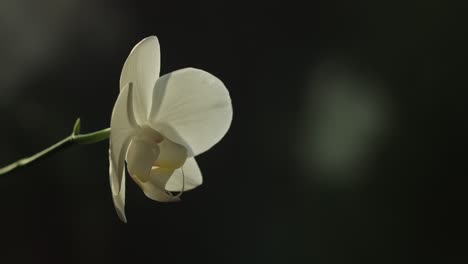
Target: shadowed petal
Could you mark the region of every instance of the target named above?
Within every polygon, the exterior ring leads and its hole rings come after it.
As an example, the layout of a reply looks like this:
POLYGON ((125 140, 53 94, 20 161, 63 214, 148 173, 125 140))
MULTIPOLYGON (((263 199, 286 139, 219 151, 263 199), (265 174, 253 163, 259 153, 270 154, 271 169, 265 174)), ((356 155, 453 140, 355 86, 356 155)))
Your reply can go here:
POLYGON ((122 221, 126 222, 124 210, 125 202, 125 158, 130 140, 135 128, 135 121, 132 108, 132 93, 133 89, 131 84, 124 87, 124 88, 119 95, 114 106, 111 119, 110 149, 109 151, 110 167, 109 171, 111 188, 113 196, 114 205, 119 216, 122 221))
POLYGON ((154 168, 151 172, 149 179, 146 183, 141 181, 136 177, 132 177, 135 181, 142 189, 145 195, 149 198, 156 201, 163 202, 170 202, 179 201, 180 199, 172 194, 166 191, 164 187, 171 176, 173 174, 174 170, 162 168, 154 168))
POLYGON ((181 167, 184 163, 187 158, 187 151, 185 147, 174 142, 167 138, 165 138, 160 144, 159 142, 160 153, 157 159, 154 164, 154 166, 160 167, 173 170, 181 167))
POLYGON ((136 175, 141 181, 146 182, 150 174, 153 165, 158 157, 160 152, 157 144, 151 144, 151 142, 137 138, 133 138, 126 157, 128 170, 130 175, 136 175))

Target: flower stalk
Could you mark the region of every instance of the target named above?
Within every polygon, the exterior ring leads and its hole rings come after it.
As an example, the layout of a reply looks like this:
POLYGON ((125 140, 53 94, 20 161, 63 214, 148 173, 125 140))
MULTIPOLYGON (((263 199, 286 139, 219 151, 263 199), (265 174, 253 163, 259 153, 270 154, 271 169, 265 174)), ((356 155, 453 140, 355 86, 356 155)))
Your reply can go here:
POLYGON ((29 157, 22 158, 15 162, 11 164, 4 167, 0 168, 0 175, 6 174, 18 168, 26 165, 52 154, 65 149, 78 145, 92 144, 108 139, 110 135, 110 128, 108 128, 94 132, 85 134, 80 134, 81 123, 79 117, 75 123, 72 133, 67 137, 47 148, 29 157))

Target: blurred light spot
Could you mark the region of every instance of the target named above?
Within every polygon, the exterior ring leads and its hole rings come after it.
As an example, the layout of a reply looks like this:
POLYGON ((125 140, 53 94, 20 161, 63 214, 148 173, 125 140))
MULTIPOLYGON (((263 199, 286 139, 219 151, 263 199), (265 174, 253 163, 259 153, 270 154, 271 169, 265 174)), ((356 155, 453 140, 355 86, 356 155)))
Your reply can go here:
POLYGON ((302 167, 312 176, 319 180, 323 180, 329 183, 347 183, 358 178, 362 169, 370 165, 372 154, 378 149, 380 140, 387 130, 388 124, 388 108, 387 100, 381 87, 369 76, 352 72, 346 68, 327 65, 312 73, 308 93, 305 99, 305 106, 299 129, 301 134, 298 146, 302 167))

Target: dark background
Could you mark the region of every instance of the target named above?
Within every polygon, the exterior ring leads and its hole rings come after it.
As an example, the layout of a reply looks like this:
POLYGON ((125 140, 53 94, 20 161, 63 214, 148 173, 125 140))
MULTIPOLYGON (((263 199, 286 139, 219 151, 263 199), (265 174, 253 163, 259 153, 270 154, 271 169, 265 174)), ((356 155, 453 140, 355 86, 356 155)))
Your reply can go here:
POLYGON ((228 87, 233 101, 234 117, 230 131, 217 146, 197 158, 205 178, 203 186, 185 194, 181 203, 163 204, 150 201, 131 180, 127 181, 127 224, 120 223, 114 211, 108 179, 108 142, 67 150, 0 178, 0 263, 188 263, 422 263, 433 260, 438 263, 463 263, 468 261, 466 150, 463 142, 466 136, 467 6, 454 6, 448 1, 314 1, 300 6, 272 1, 267 4, 188 3, 165 1, 118 1, 0 0, 0 162, 5 164, 38 151, 68 135, 76 118, 81 116, 83 133, 109 127, 111 110, 118 94, 118 84, 121 68, 132 47, 146 36, 157 35, 161 44, 162 74, 188 66, 200 68, 217 75, 228 87))

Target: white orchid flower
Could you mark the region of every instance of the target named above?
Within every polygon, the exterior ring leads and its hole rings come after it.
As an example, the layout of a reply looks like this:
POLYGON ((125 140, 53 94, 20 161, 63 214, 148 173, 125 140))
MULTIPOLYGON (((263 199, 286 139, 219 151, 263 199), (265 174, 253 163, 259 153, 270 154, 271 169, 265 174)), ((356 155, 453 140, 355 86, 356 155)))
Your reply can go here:
POLYGON ((170 193, 190 190, 202 184, 202 175, 194 157, 215 145, 226 133, 230 126, 232 118, 232 108, 230 96, 224 84, 217 78, 211 74, 202 70, 191 68, 181 69, 159 77, 160 65, 160 51, 158 39, 154 36, 144 39, 134 47, 124 65, 120 79, 120 92, 113 109, 111 120, 110 151, 110 180, 115 208, 120 219, 126 223, 125 206, 125 161, 130 175, 150 199, 161 202, 177 201, 180 196, 170 193))

